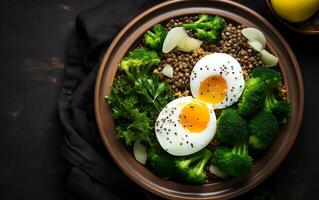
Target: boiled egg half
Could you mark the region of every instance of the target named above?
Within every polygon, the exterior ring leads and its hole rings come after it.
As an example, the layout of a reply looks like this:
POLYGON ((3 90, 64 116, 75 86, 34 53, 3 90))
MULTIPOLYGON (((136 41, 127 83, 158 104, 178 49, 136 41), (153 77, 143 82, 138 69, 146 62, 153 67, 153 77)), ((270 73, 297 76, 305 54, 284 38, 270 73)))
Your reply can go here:
POLYGON ((183 156, 195 153, 206 147, 213 138, 216 131, 216 117, 212 105, 189 96, 173 100, 165 106, 160 113, 155 124, 155 130, 157 139, 164 150, 173 155, 178 156, 183 156))
POLYGON ((214 54, 207 55, 202 58, 197 62, 192 71, 190 78, 190 87, 192 95, 196 98, 200 100, 213 105, 215 109, 220 109, 228 107, 237 102, 243 91, 245 83, 242 69, 240 65, 236 59, 229 55, 224 53, 212 53, 214 54))

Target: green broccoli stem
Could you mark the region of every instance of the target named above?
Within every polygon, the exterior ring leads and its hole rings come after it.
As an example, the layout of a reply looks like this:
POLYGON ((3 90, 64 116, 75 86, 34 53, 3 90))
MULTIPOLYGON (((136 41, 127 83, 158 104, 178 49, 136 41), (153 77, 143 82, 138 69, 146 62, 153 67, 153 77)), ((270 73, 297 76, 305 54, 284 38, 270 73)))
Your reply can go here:
POLYGON ((151 37, 156 38, 158 36, 156 34, 151 31, 147 31, 146 34, 150 35, 151 37))
MULTIPOLYGON (((127 75, 129 80, 133 82, 134 82, 136 78, 135 75, 133 75, 137 73, 135 71, 134 74, 130 73, 132 72, 130 72, 128 68, 124 68, 124 70, 126 74, 127 75)), ((136 71, 138 69, 133 69, 136 71)))
POLYGON ((272 109, 271 108, 277 101, 276 99, 273 91, 267 91, 265 101, 265 107, 266 111, 272 112, 271 111, 272 109))
POLYGON ((243 155, 248 155, 248 148, 246 142, 239 142, 235 144, 232 150, 232 151, 234 154, 243 155))
POLYGON ((155 60, 151 61, 145 68, 145 69, 144 73, 147 74, 152 71, 150 70, 153 70, 154 66, 155 65, 159 63, 155 60))
POLYGON ((204 169, 207 163, 210 159, 212 155, 213 155, 211 151, 204 151, 204 159, 196 165, 195 169, 199 172, 202 172, 204 169))
POLYGON ((182 160, 181 160, 177 163, 179 163, 178 165, 183 168, 187 168, 194 162, 202 158, 203 154, 202 156, 202 152, 200 152, 194 155, 195 156, 188 158, 190 159, 182 160))
POLYGON ((130 70, 131 68, 132 72, 127 72, 131 75, 128 75, 131 81, 135 81, 136 79, 140 77, 144 74, 148 74, 143 72, 145 71, 140 69, 143 69, 143 66, 141 65, 139 65, 133 68, 131 66, 130 70))
POLYGON ((196 23, 188 23, 190 24, 185 24, 182 26, 186 29, 194 29, 198 28, 198 24, 196 23))
POLYGON ((207 22, 199 23, 195 22, 195 23, 184 24, 183 27, 186 29, 195 29, 195 30, 199 29, 203 29, 203 30, 207 29, 211 29, 215 30, 214 24, 211 24, 211 22, 207 22))

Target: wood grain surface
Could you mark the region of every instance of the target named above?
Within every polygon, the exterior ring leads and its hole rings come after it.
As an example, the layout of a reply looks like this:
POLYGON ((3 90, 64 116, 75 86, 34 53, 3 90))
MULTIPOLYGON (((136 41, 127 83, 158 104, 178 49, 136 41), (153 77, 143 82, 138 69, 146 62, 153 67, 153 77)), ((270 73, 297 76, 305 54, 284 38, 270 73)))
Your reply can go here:
MULTIPOLYGON (((64 199, 64 186, 67 175, 68 167, 59 154, 59 147, 62 140, 63 129, 59 122, 56 102, 63 78, 65 54, 69 36, 74 27, 75 15, 80 11, 97 4, 100 0, 87 1, 83 0, 31 0, 27 1, 19 0, 0 0, 0 89, 1 93, 0 104, 0 199, 9 200, 22 199, 43 200, 64 199)), ((319 184, 317 180, 319 176, 319 163, 317 159, 319 150, 319 132, 317 126, 319 118, 318 94, 319 76, 319 36, 308 36, 297 34, 286 28, 271 14, 263 0, 249 1, 250 0, 240 1, 258 12, 271 21, 274 25, 286 38, 292 47, 300 64, 305 86, 305 112, 301 131, 294 146, 288 156, 276 172, 264 183, 258 189, 266 190, 276 193, 279 199, 297 199, 308 200, 316 199, 319 184)), ((249 200, 256 190, 239 198, 249 200)))

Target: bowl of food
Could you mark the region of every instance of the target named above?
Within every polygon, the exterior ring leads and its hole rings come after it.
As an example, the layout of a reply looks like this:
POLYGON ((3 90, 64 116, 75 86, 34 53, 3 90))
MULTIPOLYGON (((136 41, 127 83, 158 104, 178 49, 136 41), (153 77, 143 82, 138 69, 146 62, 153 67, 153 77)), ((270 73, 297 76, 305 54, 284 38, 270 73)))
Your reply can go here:
POLYGON ((296 58, 285 40, 268 21, 253 11, 237 3, 230 1, 202 1, 191 0, 164 2, 143 12, 126 25, 113 41, 103 57, 96 80, 95 95, 95 109, 97 122, 101 137, 110 155, 127 176, 146 189, 162 197, 172 199, 229 199, 253 188, 267 178, 278 166, 290 150, 298 133, 303 114, 304 95, 302 78, 296 58))

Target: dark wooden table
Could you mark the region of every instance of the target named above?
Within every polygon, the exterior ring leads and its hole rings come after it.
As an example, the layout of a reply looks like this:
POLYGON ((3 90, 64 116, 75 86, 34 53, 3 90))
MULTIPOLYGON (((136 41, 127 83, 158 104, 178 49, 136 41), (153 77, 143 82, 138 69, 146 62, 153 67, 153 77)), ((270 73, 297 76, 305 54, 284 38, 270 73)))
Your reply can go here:
MULTIPOLYGON (((65 54, 69 36, 74 26, 75 14, 101 1, 99 0, 86 1, 82 0, 32 0, 28 1, 18 0, 0 0, 0 89, 1 93, 0 104, 0 199, 6 200, 17 199, 40 199, 50 200, 63 199, 63 189, 67 174, 67 164, 61 157, 58 152, 62 137, 63 129, 59 123, 56 101, 63 78, 65 54)), ((317 126, 319 118, 318 94, 319 76, 319 36, 305 36, 294 33, 278 23, 268 10, 264 1, 260 0, 251 3, 247 0, 241 2, 256 10, 271 21, 285 37, 291 45, 300 63, 305 85, 305 92, 306 98, 304 119, 300 133, 294 146, 288 156, 276 172, 259 188, 266 188, 277 193, 279 199, 297 199, 310 200, 315 199, 319 186, 318 180, 319 174, 318 156, 319 150, 319 131, 317 126)))

